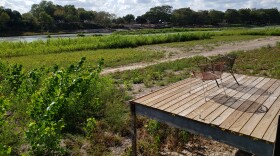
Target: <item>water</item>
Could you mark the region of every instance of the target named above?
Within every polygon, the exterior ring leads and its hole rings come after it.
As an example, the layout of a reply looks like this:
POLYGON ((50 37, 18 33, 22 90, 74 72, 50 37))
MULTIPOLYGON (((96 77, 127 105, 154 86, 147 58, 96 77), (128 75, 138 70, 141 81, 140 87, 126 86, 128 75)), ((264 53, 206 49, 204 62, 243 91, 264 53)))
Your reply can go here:
MULTIPOLYGON (((48 39, 48 35, 35 35, 33 36, 20 36, 4 37, 0 37, 0 42, 3 41, 8 41, 12 42, 23 41, 30 42, 38 40, 42 40, 44 41, 48 39)), ((78 37, 77 34, 59 34, 57 35, 50 35, 52 39, 53 38, 73 38, 78 37)), ((112 33, 84 33, 85 36, 100 35, 108 35, 112 33)))

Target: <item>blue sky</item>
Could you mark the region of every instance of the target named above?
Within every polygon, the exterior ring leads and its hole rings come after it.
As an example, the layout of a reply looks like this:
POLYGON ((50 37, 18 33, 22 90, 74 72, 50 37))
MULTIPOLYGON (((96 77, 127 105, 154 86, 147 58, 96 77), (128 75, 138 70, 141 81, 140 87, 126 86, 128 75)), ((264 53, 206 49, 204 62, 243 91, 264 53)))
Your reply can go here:
MULTIPOLYGON (((162 5, 169 5, 173 6, 173 9, 181 8, 185 7, 189 7, 194 10, 205 10, 214 9, 223 11, 229 8, 237 9, 242 8, 276 8, 280 9, 280 0, 49 0, 54 2, 54 4, 64 5, 68 4, 72 4, 78 7, 82 7, 88 10, 101 11, 105 11, 116 14, 118 16, 123 16, 127 14, 134 14, 135 16, 142 15, 152 7, 162 5)), ((37 5, 42 0, 0 0, 0 6, 17 10, 22 13, 28 12, 30 9, 32 4, 36 3, 37 5)))

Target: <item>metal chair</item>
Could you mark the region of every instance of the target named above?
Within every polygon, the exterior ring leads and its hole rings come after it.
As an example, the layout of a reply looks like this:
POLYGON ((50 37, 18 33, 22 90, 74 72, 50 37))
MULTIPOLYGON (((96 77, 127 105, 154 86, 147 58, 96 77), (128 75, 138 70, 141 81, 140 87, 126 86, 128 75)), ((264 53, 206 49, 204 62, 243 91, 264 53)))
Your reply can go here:
MULTIPOLYGON (((235 63, 235 61, 237 57, 237 56, 233 54, 228 54, 230 55, 219 55, 217 58, 213 59, 209 59, 212 63, 221 62, 225 62, 225 64, 224 71, 229 72, 233 77, 238 85, 240 85, 234 75, 233 67, 235 63)), ((216 80, 217 85, 219 86, 218 82, 216 80)))
MULTIPOLYGON (((215 62, 217 63, 212 63, 199 65, 200 71, 192 71, 191 74, 193 77, 198 78, 202 81, 203 88, 205 100, 206 101, 205 89, 204 84, 205 81, 214 80, 217 82, 218 79, 220 79, 225 95, 227 95, 224 87, 222 83, 222 76, 225 66, 225 62, 215 62)), ((191 91, 191 86, 190 88, 190 93, 191 91)), ((218 86, 218 83, 217 84, 218 86)))

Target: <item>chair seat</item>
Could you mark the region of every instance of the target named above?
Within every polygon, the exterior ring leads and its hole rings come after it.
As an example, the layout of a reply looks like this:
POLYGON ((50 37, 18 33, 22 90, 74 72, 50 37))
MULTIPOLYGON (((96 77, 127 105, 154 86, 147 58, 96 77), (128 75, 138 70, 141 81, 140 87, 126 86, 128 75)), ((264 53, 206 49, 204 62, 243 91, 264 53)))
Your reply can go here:
POLYGON ((206 72, 200 73, 202 72, 196 72, 194 73, 195 77, 199 77, 202 81, 211 80, 215 80, 220 78, 218 73, 216 73, 218 71, 213 72, 215 73, 212 72, 206 72))

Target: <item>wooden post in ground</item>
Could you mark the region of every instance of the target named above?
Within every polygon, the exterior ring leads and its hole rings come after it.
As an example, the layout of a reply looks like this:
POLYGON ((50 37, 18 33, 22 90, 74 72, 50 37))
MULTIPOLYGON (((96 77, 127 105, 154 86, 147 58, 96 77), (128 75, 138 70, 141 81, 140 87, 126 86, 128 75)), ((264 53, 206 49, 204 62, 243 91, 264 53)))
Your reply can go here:
POLYGON ((130 102, 131 118, 131 133, 132 137, 131 135, 132 143, 132 156, 137 156, 137 135, 136 120, 136 115, 135 108, 135 104, 131 103, 130 102))
POLYGON ((280 115, 278 118, 278 123, 276 137, 274 148, 273 156, 280 156, 280 115))

